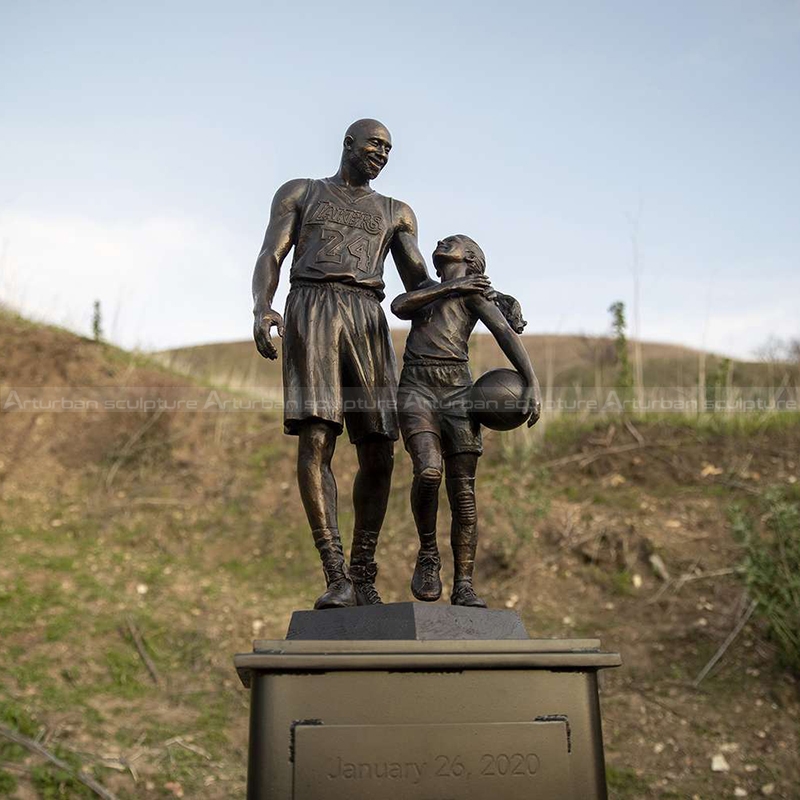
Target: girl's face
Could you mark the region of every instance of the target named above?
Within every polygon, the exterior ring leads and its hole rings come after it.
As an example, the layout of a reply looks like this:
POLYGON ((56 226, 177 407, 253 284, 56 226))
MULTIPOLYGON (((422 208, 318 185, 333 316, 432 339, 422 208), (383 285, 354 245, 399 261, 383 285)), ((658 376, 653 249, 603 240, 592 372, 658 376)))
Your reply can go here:
POLYGON ((437 275, 443 281, 452 280, 459 277, 464 277, 467 273, 466 250, 464 243, 458 236, 452 236, 439 241, 433 255, 433 261, 437 275))

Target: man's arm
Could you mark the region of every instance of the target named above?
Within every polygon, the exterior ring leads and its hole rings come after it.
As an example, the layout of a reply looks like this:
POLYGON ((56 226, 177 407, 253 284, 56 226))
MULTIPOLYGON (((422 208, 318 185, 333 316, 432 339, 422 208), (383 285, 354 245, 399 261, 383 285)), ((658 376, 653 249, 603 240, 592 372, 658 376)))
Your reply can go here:
POLYGON ((395 222, 396 228, 391 245, 392 256, 407 292, 436 284, 431 279, 428 274, 425 262, 419 249, 417 221, 413 211, 408 205, 396 200, 395 222))
POLYGON ((473 311, 489 330, 506 356, 525 381, 528 388, 528 410, 530 414, 528 421, 528 427, 532 426, 539 418, 541 411, 541 396, 539 384, 529 357, 518 334, 514 332, 503 314, 495 303, 480 295, 473 295, 467 302, 473 311))
POLYGON ((271 339, 270 330, 273 325, 277 326, 279 335, 283 336, 283 321, 281 315, 272 309, 271 305, 278 283, 281 264, 295 242, 301 203, 308 186, 308 179, 298 179, 287 182, 276 193, 272 203, 270 218, 261 250, 257 258, 252 283, 252 291, 254 303, 254 339, 259 352, 266 358, 273 359, 277 358, 277 349, 271 339))

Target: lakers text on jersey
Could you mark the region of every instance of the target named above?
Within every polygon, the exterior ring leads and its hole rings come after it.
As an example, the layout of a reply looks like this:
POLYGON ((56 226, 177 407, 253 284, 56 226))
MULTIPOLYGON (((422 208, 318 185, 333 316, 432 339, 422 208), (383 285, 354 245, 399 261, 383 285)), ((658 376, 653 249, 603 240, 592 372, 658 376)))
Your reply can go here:
POLYGON ((290 278, 294 280, 338 281, 370 288, 382 296, 384 287, 383 270, 393 232, 392 213, 392 199, 374 192, 354 196, 328 179, 310 181, 303 205, 290 278))

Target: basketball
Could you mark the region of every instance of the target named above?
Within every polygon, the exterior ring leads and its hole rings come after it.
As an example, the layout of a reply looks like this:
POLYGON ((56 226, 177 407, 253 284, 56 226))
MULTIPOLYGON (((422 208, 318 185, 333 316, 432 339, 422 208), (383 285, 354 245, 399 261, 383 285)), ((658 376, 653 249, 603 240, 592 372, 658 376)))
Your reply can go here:
POLYGON ((474 383, 470 395, 470 412, 473 419, 492 430, 505 431, 520 427, 527 419, 524 402, 526 387, 525 381, 516 370, 502 368, 486 372, 474 383))

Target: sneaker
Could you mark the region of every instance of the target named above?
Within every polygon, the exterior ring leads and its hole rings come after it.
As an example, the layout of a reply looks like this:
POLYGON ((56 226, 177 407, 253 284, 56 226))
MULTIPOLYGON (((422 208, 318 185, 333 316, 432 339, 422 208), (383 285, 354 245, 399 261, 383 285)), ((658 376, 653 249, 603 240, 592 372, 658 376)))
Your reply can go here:
POLYGON ((374 562, 366 565, 351 565, 349 570, 354 587, 358 606, 373 605, 378 605, 383 604, 382 600, 375 586, 375 581, 377 574, 377 566, 374 562))
POLYGON ((476 594, 471 581, 459 581, 455 583, 451 596, 451 604, 461 606, 470 607, 487 608, 485 601, 476 594))
POLYGON ((351 581, 345 577, 332 580, 329 584, 326 591, 319 597, 315 603, 314 608, 318 610, 322 609, 335 608, 352 607, 356 605, 357 596, 351 581))
POLYGON ((411 584, 411 590, 414 597, 418 600, 426 602, 436 601, 441 597, 442 585, 439 574, 441 569, 441 560, 438 554, 426 554, 419 551, 411 584))

